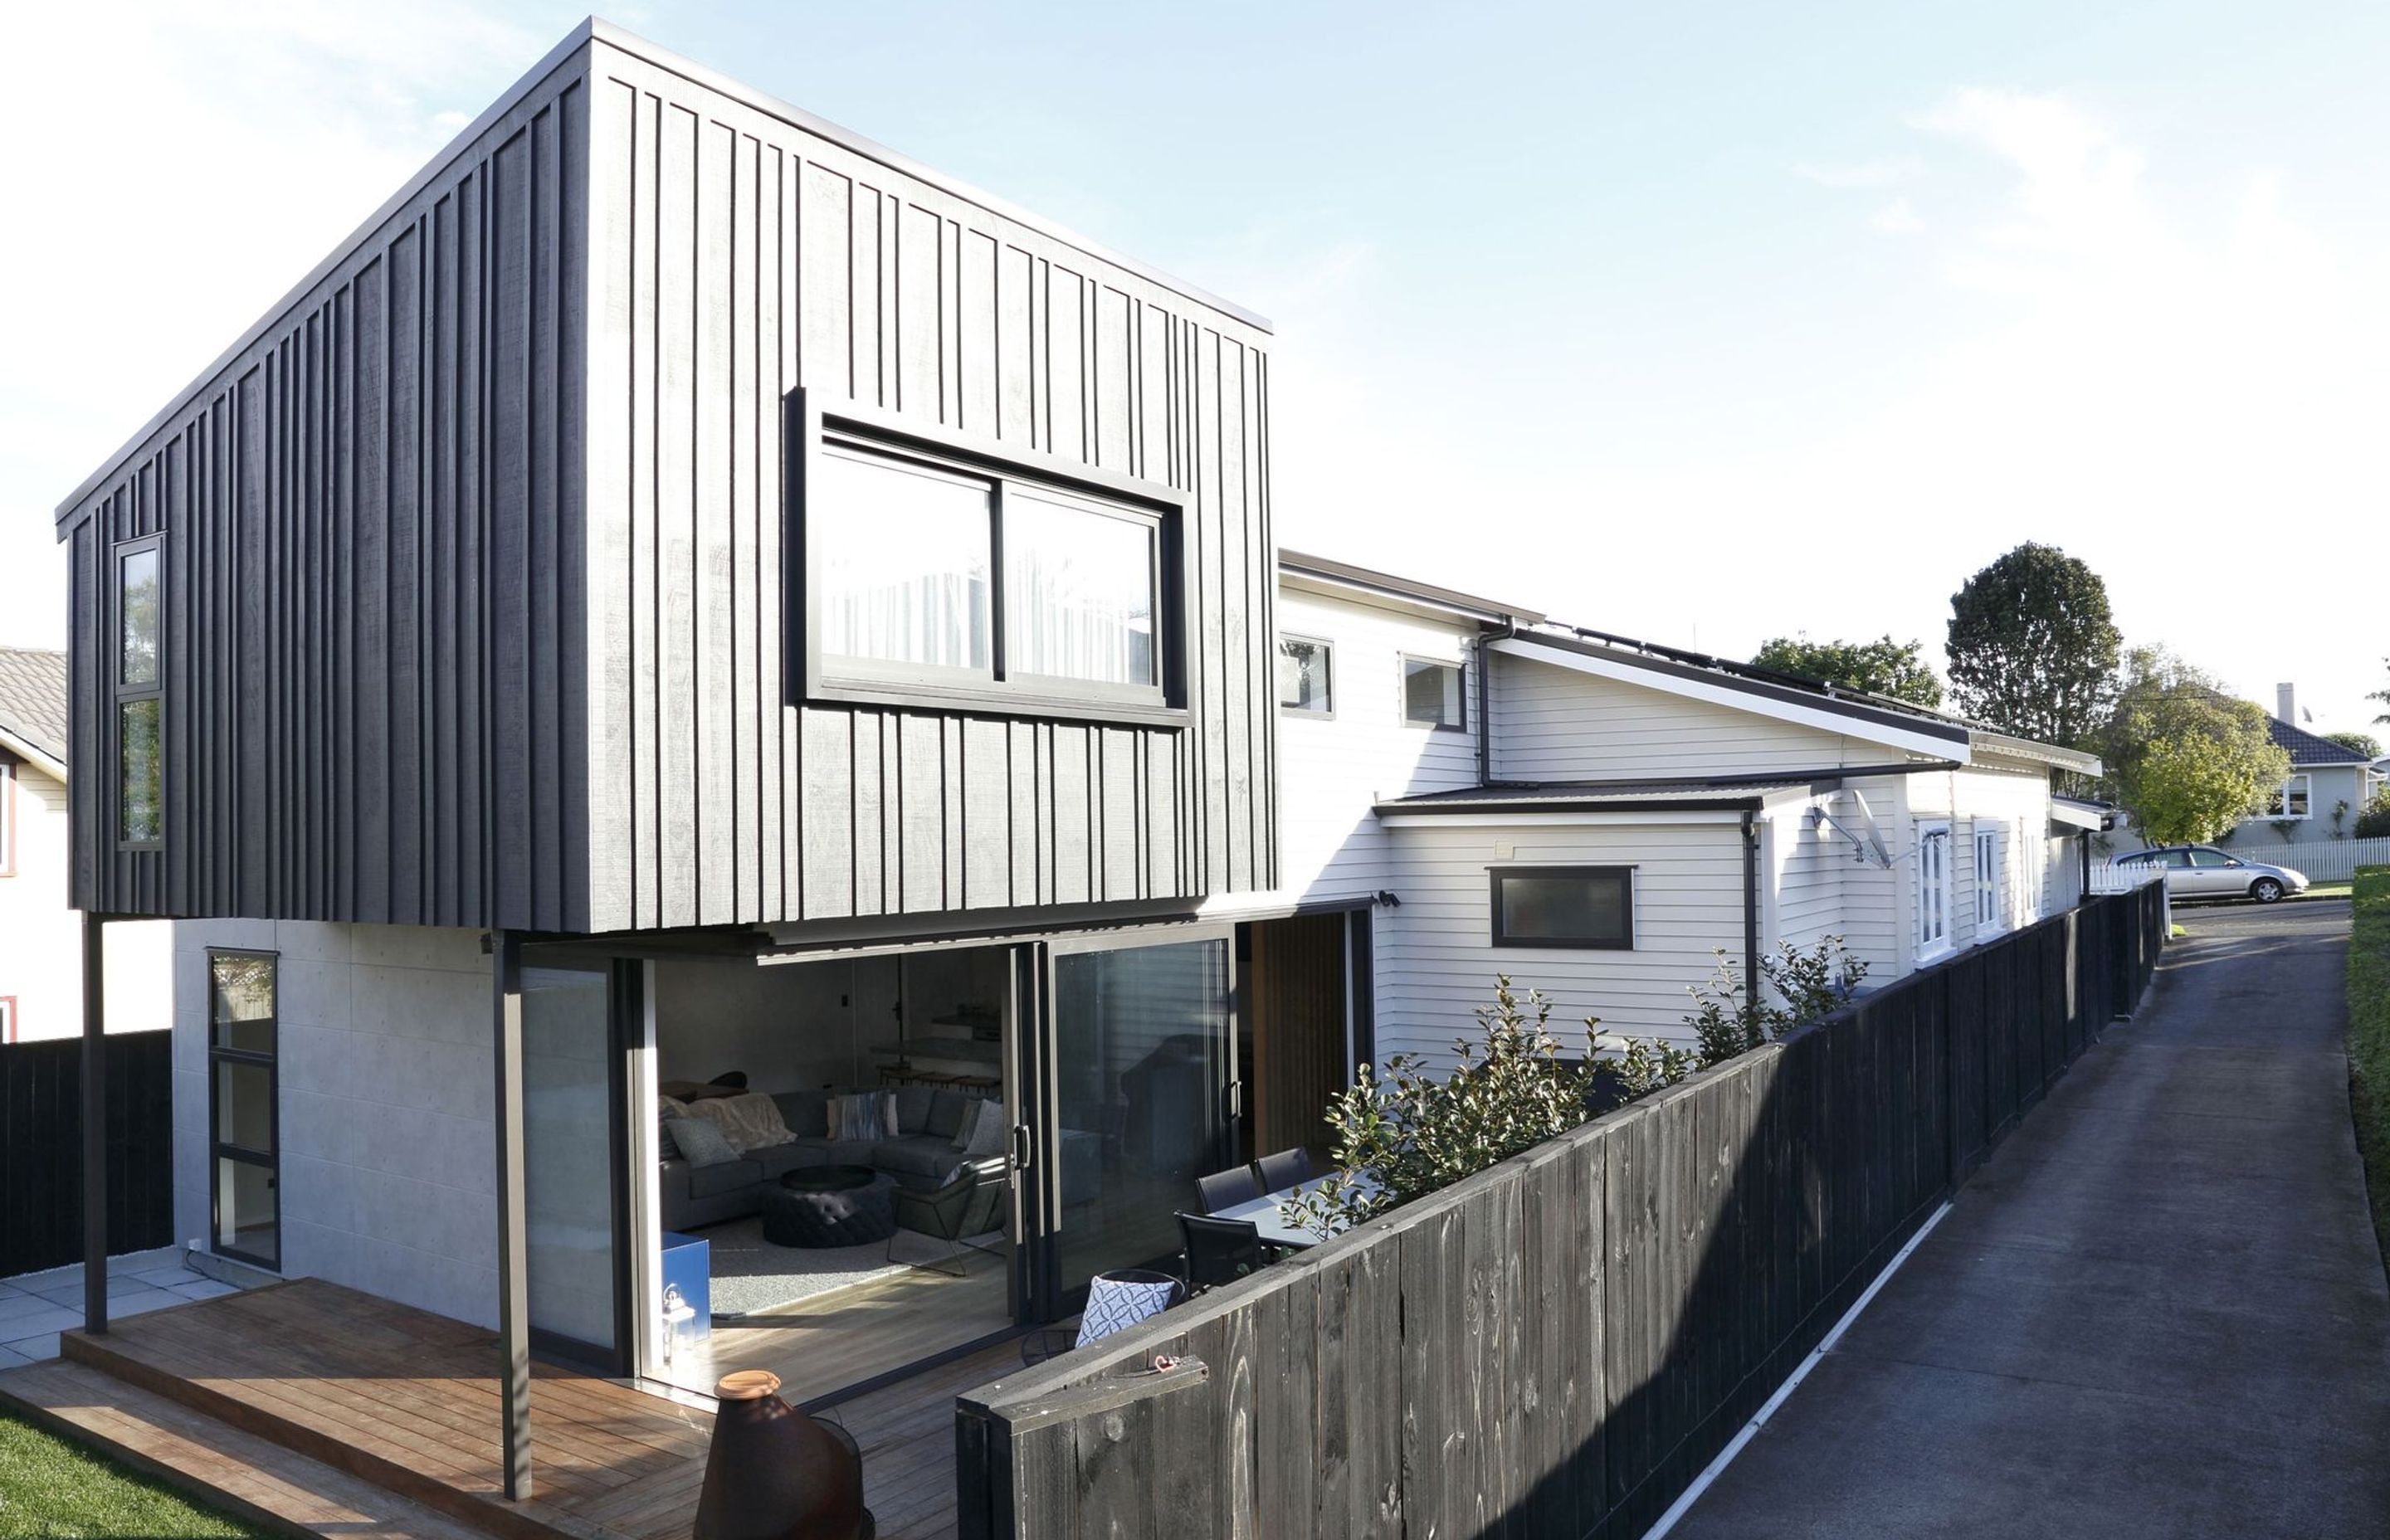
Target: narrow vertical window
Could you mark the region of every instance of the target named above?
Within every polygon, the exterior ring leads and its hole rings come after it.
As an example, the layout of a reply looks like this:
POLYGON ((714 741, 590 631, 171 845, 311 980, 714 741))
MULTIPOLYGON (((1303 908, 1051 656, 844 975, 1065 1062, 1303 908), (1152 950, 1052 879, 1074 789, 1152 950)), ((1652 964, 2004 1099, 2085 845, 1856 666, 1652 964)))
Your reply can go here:
POLYGON ((117 546, 114 579, 118 646, 115 658, 117 817, 120 846, 154 849, 162 840, 163 742, 162 738, 162 615, 164 601, 161 535, 117 546))
POLYGON ((212 951, 209 954, 212 1183, 212 1248, 219 1253, 277 1271, 280 1264, 278 1212, 277 956, 269 953, 212 951))
POLYGON ((2001 919, 1998 905, 1998 841, 1996 830, 1980 828, 1974 834, 1974 864, 1975 923, 1980 931, 2000 929, 2001 919))
POLYGON ((1947 825, 1921 827, 1919 838, 1919 951, 1921 957, 1947 950, 1950 944, 1949 925, 1951 900, 1950 846, 1952 834, 1947 825))

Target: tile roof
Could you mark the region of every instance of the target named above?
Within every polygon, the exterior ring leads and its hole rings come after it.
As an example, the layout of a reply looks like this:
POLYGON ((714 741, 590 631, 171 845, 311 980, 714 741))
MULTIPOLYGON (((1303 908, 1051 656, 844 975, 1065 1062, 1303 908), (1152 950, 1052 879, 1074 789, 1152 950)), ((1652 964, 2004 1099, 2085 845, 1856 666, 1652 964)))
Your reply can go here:
POLYGON ((62 651, 0 647, 0 727, 63 764, 67 757, 68 731, 67 655, 62 651))
POLYGON ((2294 765, 2356 764, 2366 763, 2364 756, 2344 745, 2304 730, 2270 715, 2268 720, 2269 734, 2273 742, 2290 752, 2294 765))

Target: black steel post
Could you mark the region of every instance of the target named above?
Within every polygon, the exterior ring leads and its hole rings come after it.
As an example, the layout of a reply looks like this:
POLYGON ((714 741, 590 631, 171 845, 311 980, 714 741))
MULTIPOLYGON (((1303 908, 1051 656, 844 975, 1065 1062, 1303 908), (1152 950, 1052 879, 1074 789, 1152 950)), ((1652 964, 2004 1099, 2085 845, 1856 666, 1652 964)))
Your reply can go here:
POLYGON ((498 1226, 499 1329, 505 1494, 509 1500, 520 1500, 531 1495, 531 1365, 528 1310, 520 937, 510 930, 496 933, 492 950, 496 1196, 498 1226))
POLYGON ((82 927, 83 1027, 80 1074, 84 1202, 84 1330, 96 1336, 108 1331, 108 1171, 104 942, 105 916, 85 911, 82 927))

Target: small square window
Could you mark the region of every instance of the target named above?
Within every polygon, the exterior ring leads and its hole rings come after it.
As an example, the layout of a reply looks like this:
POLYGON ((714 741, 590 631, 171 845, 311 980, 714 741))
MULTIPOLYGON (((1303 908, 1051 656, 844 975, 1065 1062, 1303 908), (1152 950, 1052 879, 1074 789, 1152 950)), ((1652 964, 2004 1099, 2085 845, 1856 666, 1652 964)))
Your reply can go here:
POLYGON ((1406 722, 1461 731, 1466 727, 1464 672, 1458 663, 1407 658, 1403 659, 1404 685, 1404 717, 1406 722))
POLYGON ((1281 636, 1279 646, 1278 673, 1278 700, 1280 707, 1289 711, 1325 715, 1332 713, 1331 647, 1328 642, 1294 636, 1281 636))
POLYGON ((1628 949, 1633 947, 1632 868, 1624 866, 1499 867, 1491 871, 1492 945, 1504 947, 1544 948, 1628 949))

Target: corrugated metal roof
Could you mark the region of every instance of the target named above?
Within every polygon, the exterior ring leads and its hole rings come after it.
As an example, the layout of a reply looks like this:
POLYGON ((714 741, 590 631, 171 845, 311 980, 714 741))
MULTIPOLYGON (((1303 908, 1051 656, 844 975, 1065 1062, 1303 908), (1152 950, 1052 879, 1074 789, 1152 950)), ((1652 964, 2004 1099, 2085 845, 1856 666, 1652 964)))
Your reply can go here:
POLYGON ((65 763, 69 738, 67 655, 62 651, 0 647, 0 727, 59 762, 65 763))
POLYGON ((1497 784, 1381 801, 1375 805, 1380 812, 1426 813, 1484 810, 1516 811, 1651 807, 1693 809, 1756 807, 1769 794, 1821 782, 1839 781, 1845 772, 1825 770, 1767 776, 1746 776, 1717 780, 1658 779, 1497 784))
POLYGON ((2364 756, 2345 745, 2308 732, 2278 718, 2268 716, 2268 731, 2273 742, 2290 752, 2294 765, 2358 764, 2367 763, 2364 756))

